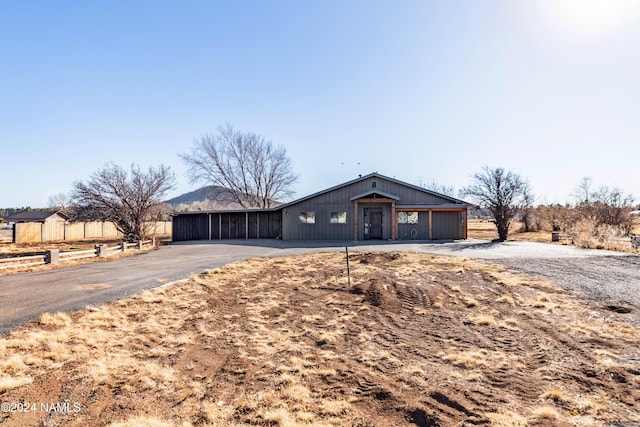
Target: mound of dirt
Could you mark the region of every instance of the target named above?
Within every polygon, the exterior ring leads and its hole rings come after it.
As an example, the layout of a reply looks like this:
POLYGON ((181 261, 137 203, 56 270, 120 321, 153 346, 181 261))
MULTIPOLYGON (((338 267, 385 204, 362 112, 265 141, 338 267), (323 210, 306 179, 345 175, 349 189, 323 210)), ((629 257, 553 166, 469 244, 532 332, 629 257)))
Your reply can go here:
POLYGON ((140 425, 422 426, 483 425, 509 426, 630 425, 640 424, 640 335, 637 310, 628 311, 577 299, 552 284, 510 272, 500 267, 458 258, 402 253, 351 254, 351 286, 347 285, 345 256, 332 253, 285 258, 255 259, 210 271, 184 282, 80 313, 43 316, 39 325, 32 325, 0 341, 0 351, 7 356, 0 364, 0 401, 5 402, 33 402, 70 401, 79 411, 0 412, 0 424, 5 425, 140 425))

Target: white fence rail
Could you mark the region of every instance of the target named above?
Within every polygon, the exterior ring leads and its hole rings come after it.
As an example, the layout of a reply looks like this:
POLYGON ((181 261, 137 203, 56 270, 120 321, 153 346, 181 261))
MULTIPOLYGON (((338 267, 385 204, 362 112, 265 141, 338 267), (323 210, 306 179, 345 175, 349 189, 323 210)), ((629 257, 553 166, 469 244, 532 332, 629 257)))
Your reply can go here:
POLYGON ((98 257, 105 257, 113 255, 120 252, 125 252, 131 248, 141 249, 145 246, 150 245, 155 245, 155 239, 150 240, 140 241, 134 243, 127 243, 123 242, 115 246, 98 245, 93 249, 74 251, 61 252, 56 249, 47 251, 41 254, 32 255, 20 257, 11 257, 0 258, 0 269, 17 268, 39 265, 50 264, 57 264, 62 262, 80 259, 98 257))

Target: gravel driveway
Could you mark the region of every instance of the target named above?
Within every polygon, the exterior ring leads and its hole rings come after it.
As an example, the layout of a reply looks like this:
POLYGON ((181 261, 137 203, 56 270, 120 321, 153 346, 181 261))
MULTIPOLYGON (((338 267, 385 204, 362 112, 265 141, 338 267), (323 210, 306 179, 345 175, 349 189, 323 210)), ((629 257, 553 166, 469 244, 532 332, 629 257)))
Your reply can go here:
POLYGON ((547 278, 560 286, 574 290, 588 298, 612 305, 640 307, 640 256, 605 250, 583 249, 570 246, 530 242, 505 242, 465 241, 439 247, 424 248, 429 252, 464 256, 489 260, 506 266, 512 269, 547 278))
POLYGON ((578 291, 588 297, 612 304, 640 307, 640 257, 602 250, 585 250, 561 245, 526 242, 510 242, 498 243, 476 240, 453 242, 379 242, 374 244, 351 242, 287 242, 272 240, 187 242, 172 245, 155 251, 102 263, 91 263, 45 271, 0 276, 0 334, 6 333, 24 323, 35 320, 44 312, 70 311, 126 297, 145 289, 202 272, 206 268, 214 268, 228 263, 253 257, 290 255, 331 250, 343 251, 346 243, 354 251, 408 251, 463 256, 490 260, 518 270, 547 277, 559 285, 578 291))
POLYGON ((520 259, 502 259, 498 262, 516 270, 545 277, 562 286, 578 291, 589 298, 613 305, 632 305, 640 308, 640 257, 636 256, 626 257, 604 257, 553 259, 535 258, 527 259, 525 263, 520 259))

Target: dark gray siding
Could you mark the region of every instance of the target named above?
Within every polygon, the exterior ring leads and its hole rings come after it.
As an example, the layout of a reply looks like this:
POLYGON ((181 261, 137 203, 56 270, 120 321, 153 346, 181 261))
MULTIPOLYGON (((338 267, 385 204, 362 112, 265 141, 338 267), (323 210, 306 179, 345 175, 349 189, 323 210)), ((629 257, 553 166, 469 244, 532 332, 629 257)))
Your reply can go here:
MULTIPOLYGON (((449 203, 450 201, 427 192, 378 177, 371 177, 361 181, 346 185, 288 206, 284 207, 283 224, 283 239, 288 240, 354 240, 353 206, 352 197, 373 191, 390 194, 396 196, 402 204, 419 204, 423 205, 449 203), (330 224, 330 212, 347 212, 347 224, 330 224), (298 217, 301 212, 315 212, 315 224, 300 223, 298 217)), ((358 240, 364 240, 364 208, 383 207, 383 239, 391 239, 391 213, 389 204, 367 204, 359 203, 358 222, 358 240)), ((419 233, 421 239, 428 239, 428 218, 426 213, 421 213, 419 233)), ((405 234, 399 231, 399 239, 405 234)))
POLYGON ((315 194, 285 205, 274 211, 211 212, 178 215, 174 217, 174 240, 277 238, 288 240, 354 240, 366 240, 365 229, 365 214, 372 209, 382 209, 382 239, 392 239, 393 229, 390 198, 397 201, 397 208, 405 211, 413 209, 419 210, 418 224, 397 224, 398 239, 464 239, 463 211, 432 211, 432 230, 429 230, 429 208, 465 209, 467 204, 462 201, 445 197, 410 185, 377 175, 371 175, 315 194), (313 224, 300 222, 299 217, 302 212, 313 212, 316 220, 313 224), (331 223, 331 215, 333 213, 346 213, 346 223, 331 223), (355 225, 353 197, 358 199, 357 231, 355 225), (378 197, 379 201, 365 200, 378 197))
POLYGON ((407 240, 411 239, 418 240, 429 240, 429 216, 428 212, 424 211, 420 211, 418 214, 418 224, 398 224, 398 240, 407 240))
POLYGON ((250 233, 249 238, 282 238, 282 211, 274 211, 276 212, 258 213, 250 213, 249 215, 250 233), (257 229, 259 233, 255 233, 257 229))
POLYGON ((204 214, 179 215, 174 217, 172 223, 172 237, 173 241, 201 240, 205 240, 209 238, 208 231, 208 222, 209 218, 207 214, 203 213, 204 214))
POLYGON ((237 239, 256 238, 277 238, 281 236, 282 228, 281 211, 272 212, 216 212, 192 214, 192 213, 173 216, 173 241, 199 240, 237 239))
POLYGON ((353 240, 353 209, 348 204, 331 202, 321 203, 314 199, 291 207, 284 208, 282 228, 283 232, 282 237, 286 240, 353 240), (346 223, 342 224, 332 224, 330 221, 332 212, 346 212, 346 223), (311 224, 299 222, 299 214, 302 212, 313 212, 315 215, 315 223, 311 224))
POLYGON ((446 212, 434 211, 432 219, 433 231, 433 239, 437 240, 442 239, 462 239, 464 235, 463 232, 463 212, 446 212))

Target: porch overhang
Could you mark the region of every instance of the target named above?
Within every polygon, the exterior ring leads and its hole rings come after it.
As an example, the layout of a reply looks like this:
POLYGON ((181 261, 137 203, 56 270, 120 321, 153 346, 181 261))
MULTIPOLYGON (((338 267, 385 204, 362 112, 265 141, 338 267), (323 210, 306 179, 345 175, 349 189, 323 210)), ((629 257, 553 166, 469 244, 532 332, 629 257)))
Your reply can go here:
POLYGON ((399 199, 399 197, 394 195, 377 191, 372 191, 352 197, 351 200, 353 202, 354 234, 354 240, 358 242, 359 220, 358 215, 360 203, 375 204, 390 204, 391 208, 391 240, 397 240, 398 236, 397 218, 396 211, 396 203, 399 199))

